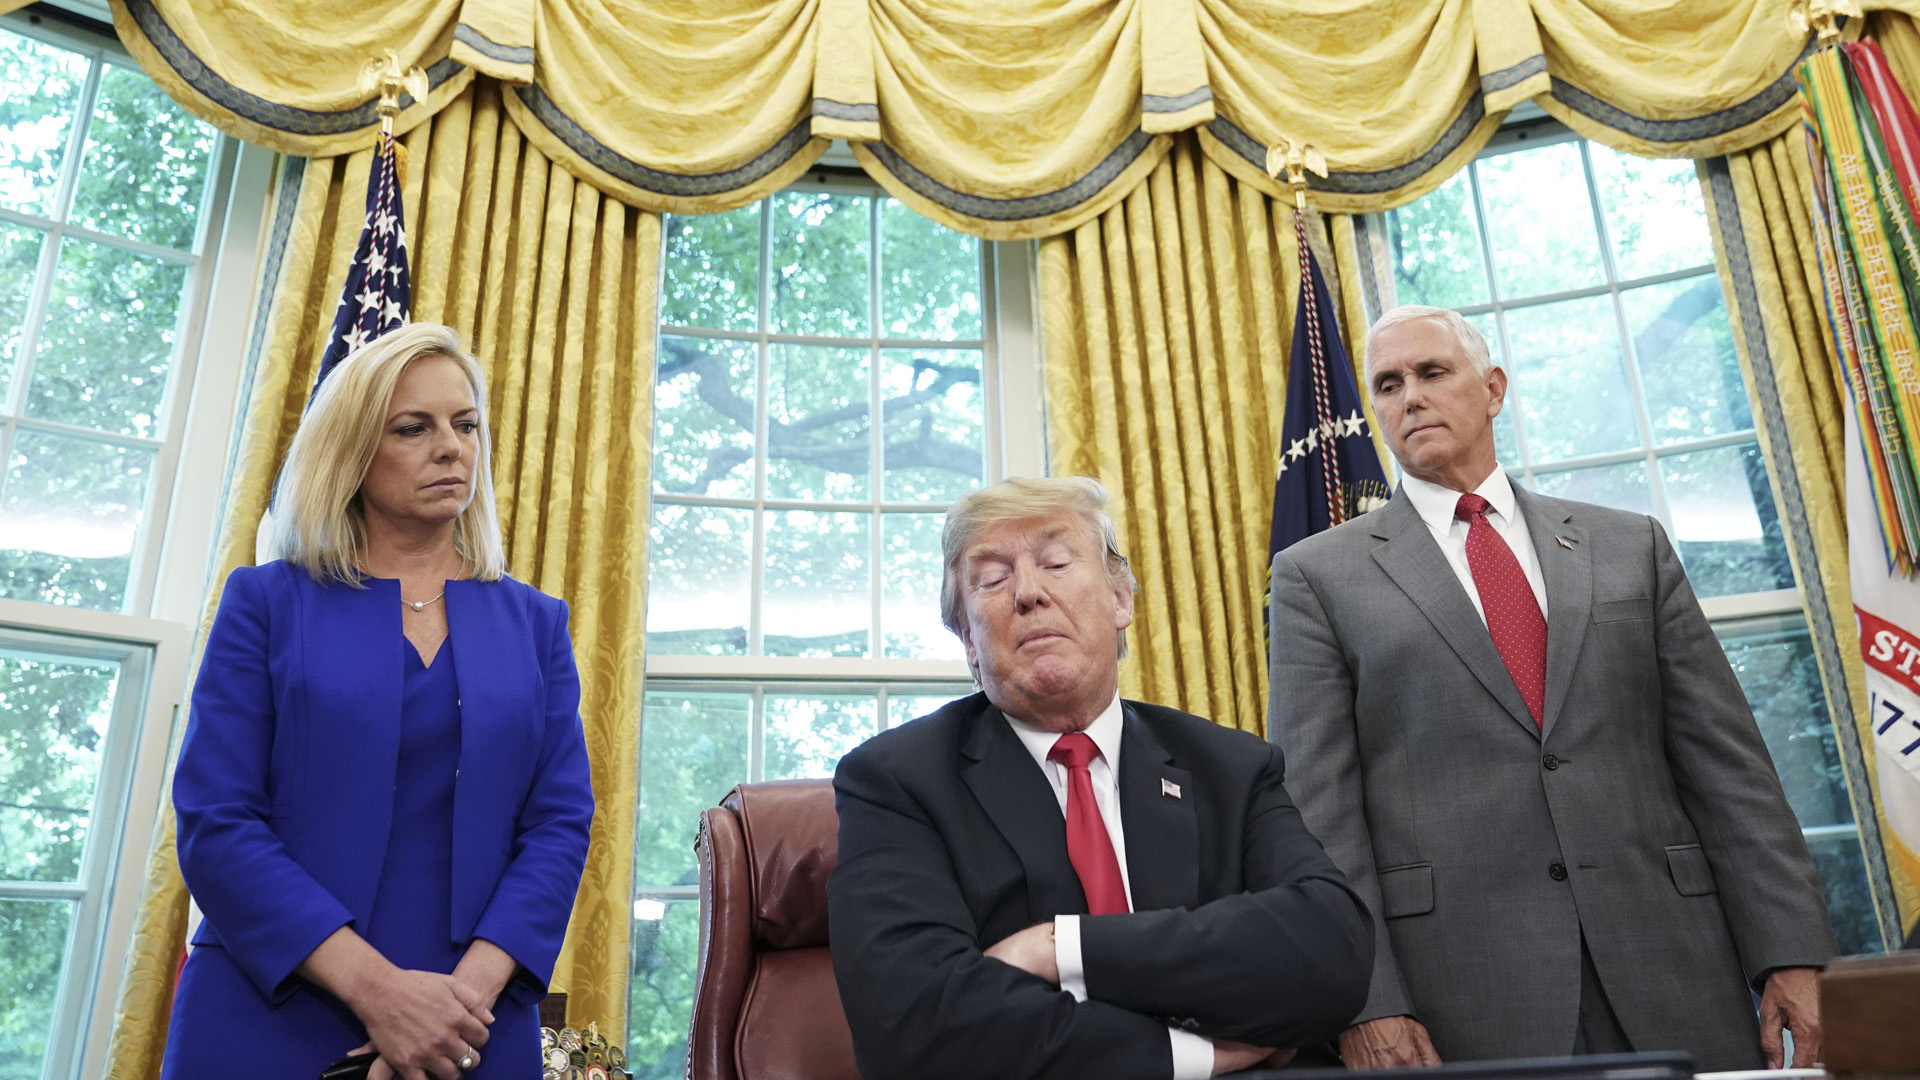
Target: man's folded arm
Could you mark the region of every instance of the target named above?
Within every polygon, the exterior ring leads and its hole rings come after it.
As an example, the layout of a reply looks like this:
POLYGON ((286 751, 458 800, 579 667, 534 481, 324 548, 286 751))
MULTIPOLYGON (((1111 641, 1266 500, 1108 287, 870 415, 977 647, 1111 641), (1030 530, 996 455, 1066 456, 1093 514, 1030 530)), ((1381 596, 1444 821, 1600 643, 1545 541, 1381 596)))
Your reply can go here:
POLYGON ((870 754, 857 750, 843 758, 835 778, 839 831, 838 861, 828 888, 833 963, 861 1074, 868 1080, 938 1080, 947 1077, 1169 1079, 1174 1069, 1166 1024, 1105 1002, 1081 1002, 1046 981, 983 954, 942 838, 892 775, 870 754))
POLYGON ((1199 1034, 1270 1047, 1296 1047, 1332 1038, 1348 1025, 1366 1002, 1373 962, 1374 928, 1368 909, 1305 827, 1281 783, 1283 768, 1278 748, 1268 747, 1270 758, 1248 800, 1242 856, 1248 892, 1224 897, 1190 910, 1174 909, 1083 917, 1079 930, 1088 997, 1141 1013, 1192 1020, 1199 1034))

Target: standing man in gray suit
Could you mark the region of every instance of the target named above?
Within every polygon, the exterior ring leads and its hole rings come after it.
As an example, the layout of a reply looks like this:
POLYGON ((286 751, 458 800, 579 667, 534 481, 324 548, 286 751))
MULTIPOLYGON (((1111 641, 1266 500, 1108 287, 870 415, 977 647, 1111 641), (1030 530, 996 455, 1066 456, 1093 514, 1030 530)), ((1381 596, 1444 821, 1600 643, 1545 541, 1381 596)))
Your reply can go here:
POLYGON ((1283 550, 1272 563, 1270 738, 1283 748, 1288 782, 1307 824, 1374 911, 1377 944, 1368 1003, 1339 1042, 1350 1067, 1629 1050, 1687 1050, 1704 1071, 1781 1065, 1783 1025, 1794 1033, 1794 1066, 1819 1060, 1818 969, 1837 952, 1816 873, 1750 710, 1661 526, 1646 516, 1531 494, 1510 481, 1495 459, 1493 426, 1507 386, 1480 333, 1452 310, 1403 305, 1374 324, 1367 347, 1367 380, 1384 436, 1405 475, 1389 505, 1283 550), (1748 986, 1762 993, 1757 1022, 1748 986))

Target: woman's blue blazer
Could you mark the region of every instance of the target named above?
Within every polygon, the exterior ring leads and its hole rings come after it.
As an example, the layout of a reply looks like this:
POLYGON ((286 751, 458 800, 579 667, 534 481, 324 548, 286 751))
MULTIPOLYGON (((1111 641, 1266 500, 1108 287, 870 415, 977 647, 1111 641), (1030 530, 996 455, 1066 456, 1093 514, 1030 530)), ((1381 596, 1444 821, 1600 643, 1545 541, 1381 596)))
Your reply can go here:
MULTIPOLYGON (((398 581, 368 578, 364 588, 317 582, 298 567, 278 561, 234 571, 227 583, 200 666, 173 784, 180 869, 205 918, 193 942, 222 945, 262 994, 277 1003, 293 992, 295 968, 342 925, 367 925, 391 827, 400 735, 404 657, 398 581)), ((452 945, 484 937, 509 953, 520 966, 506 993, 533 1000, 546 993, 585 862, 593 801, 565 603, 504 577, 497 582, 451 581, 444 598, 459 695, 461 742, 453 805, 452 945)))

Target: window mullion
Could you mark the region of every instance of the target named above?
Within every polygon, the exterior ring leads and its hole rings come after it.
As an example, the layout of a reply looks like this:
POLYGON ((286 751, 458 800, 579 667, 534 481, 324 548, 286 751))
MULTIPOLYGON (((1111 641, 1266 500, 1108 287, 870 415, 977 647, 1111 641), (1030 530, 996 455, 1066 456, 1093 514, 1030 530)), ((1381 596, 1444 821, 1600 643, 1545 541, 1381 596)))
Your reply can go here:
POLYGON ((1582 139, 1578 144, 1584 181, 1588 194, 1604 271, 1608 285, 1620 345, 1619 352, 1632 402, 1636 429, 1641 439, 1650 497, 1657 517, 1672 536, 1674 523, 1658 464, 1658 457, 1635 346, 1627 319, 1609 232, 1592 167, 1589 143, 1582 139))
POLYGON ((754 505, 752 512, 749 600, 748 656, 764 656, 763 588, 765 579, 767 495, 770 464, 768 445, 770 434, 770 348, 768 339, 772 294, 770 241, 774 200, 770 198, 761 202, 759 238, 759 301, 757 314, 756 367, 754 505))
POLYGON ((883 451, 884 429, 882 382, 880 281, 882 272, 882 245, 880 241, 879 198, 867 197, 869 227, 869 298, 870 310, 869 377, 870 411, 869 434, 871 492, 869 551, 870 620, 868 655, 877 660, 884 655, 882 545, 883 517, 878 508, 883 497, 884 469, 883 451))
POLYGON ((70 216, 81 167, 81 158, 85 148, 101 80, 105 67, 102 50, 95 48, 74 50, 89 58, 89 70, 79 102, 78 114, 69 138, 54 206, 54 216, 64 223, 70 216))

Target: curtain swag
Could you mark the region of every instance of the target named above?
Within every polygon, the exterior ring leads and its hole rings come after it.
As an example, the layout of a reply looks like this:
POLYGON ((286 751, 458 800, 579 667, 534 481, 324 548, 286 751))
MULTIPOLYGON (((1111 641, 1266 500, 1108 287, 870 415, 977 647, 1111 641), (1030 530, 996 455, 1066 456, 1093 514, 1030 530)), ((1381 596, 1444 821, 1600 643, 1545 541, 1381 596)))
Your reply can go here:
MULTIPOLYGON (((1777 0, 1356 0, 1336 6, 1310 0, 1050 0, 1036 4, 958 0, 716 0, 670 4, 615 0, 584 6, 552 0, 442 0, 405 6, 367 1, 291 6, 269 0, 111 0, 116 26, 132 54, 172 97, 225 132, 294 156, 326 157, 363 149, 377 124, 374 99, 358 85, 362 65, 388 48, 429 74, 426 100, 406 100, 402 132, 440 111, 480 72, 504 83, 503 105, 534 146, 579 179, 637 208, 662 213, 711 213, 745 206, 797 178, 835 137, 847 139, 874 180, 921 213, 976 236, 1007 240, 1065 234, 1112 209, 1167 157, 1170 134, 1193 129, 1207 159, 1270 196, 1284 193, 1263 171, 1266 147, 1285 135, 1320 148, 1334 168, 1313 182, 1318 209, 1348 213, 1391 209, 1433 190, 1480 150, 1508 109, 1530 99, 1590 139, 1642 156, 1707 157, 1752 148, 1789 129, 1797 117, 1792 69, 1809 42, 1792 34, 1777 0)), ((1868 7, 1920 7, 1920 0, 1869 0, 1868 7)))

